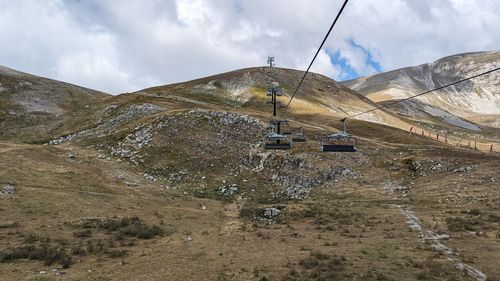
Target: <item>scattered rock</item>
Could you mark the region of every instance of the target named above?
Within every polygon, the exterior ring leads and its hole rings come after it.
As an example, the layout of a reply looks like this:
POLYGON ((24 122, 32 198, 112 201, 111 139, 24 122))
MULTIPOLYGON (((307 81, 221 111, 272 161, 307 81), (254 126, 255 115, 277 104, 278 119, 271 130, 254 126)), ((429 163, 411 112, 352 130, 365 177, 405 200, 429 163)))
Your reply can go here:
POLYGON ((136 187, 138 186, 138 183, 134 182, 130 182, 126 181, 125 183, 127 186, 136 187))
POLYGON ((144 174, 144 178, 147 180, 152 181, 150 182, 155 182, 158 180, 153 176, 148 174, 144 174))
POLYGON ((340 166, 333 166, 325 170, 321 171, 314 175, 306 176, 300 173, 280 175, 274 175, 272 178, 273 181, 278 183, 284 187, 283 194, 290 198, 297 199, 303 199, 314 188, 322 185, 328 182, 337 182, 342 178, 355 178, 356 173, 349 168, 340 166))
POLYGON ((280 213, 281 211, 279 209, 272 207, 270 208, 264 208, 263 212, 263 216, 268 219, 273 219, 277 217, 280 213))
POLYGON ((231 185, 226 185, 220 186, 217 190, 218 193, 225 196, 231 196, 236 193, 238 192, 238 186, 237 184, 233 184, 231 185))
POLYGON ((5 194, 12 194, 16 193, 16 188, 14 186, 10 185, 5 185, 7 186, 4 186, 2 190, 3 190, 2 193, 5 194))
POLYGON ((12 221, 7 221, 3 222, 0 222, 0 229, 5 228, 13 228, 19 226, 19 223, 12 221))
POLYGON ((48 144, 53 145, 58 145, 66 142, 100 134, 109 134, 120 125, 126 123, 139 117, 152 115, 167 109, 157 105, 145 103, 147 104, 134 104, 120 110, 115 109, 119 106, 114 105, 110 106, 105 109, 102 118, 104 121, 95 127, 65 136, 60 137, 50 141, 48 144))

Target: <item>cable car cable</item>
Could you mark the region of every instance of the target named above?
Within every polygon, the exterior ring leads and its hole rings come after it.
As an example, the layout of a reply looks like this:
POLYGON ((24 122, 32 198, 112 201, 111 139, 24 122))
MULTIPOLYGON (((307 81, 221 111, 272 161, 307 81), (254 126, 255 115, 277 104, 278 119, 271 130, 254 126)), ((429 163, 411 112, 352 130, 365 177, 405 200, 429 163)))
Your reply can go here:
POLYGON ((435 91, 443 89, 463 82, 494 72, 500 70, 500 66, 499 68, 492 69, 488 71, 472 76, 453 82, 424 92, 418 94, 413 96, 402 99, 383 105, 373 108, 364 112, 359 113, 345 117, 339 120, 345 122, 346 119, 350 119, 358 116, 378 110, 383 108, 403 102, 417 97, 431 93, 435 91))
POLYGON ((307 75, 315 60, 327 39, 333 28, 338 20, 344 9, 349 0, 345 0, 343 4, 333 22, 330 27, 321 44, 315 54, 307 69, 301 79, 298 85, 294 91, 291 97, 283 111, 281 115, 281 118, 285 118, 284 117, 290 104, 297 93, 306 76, 307 75))

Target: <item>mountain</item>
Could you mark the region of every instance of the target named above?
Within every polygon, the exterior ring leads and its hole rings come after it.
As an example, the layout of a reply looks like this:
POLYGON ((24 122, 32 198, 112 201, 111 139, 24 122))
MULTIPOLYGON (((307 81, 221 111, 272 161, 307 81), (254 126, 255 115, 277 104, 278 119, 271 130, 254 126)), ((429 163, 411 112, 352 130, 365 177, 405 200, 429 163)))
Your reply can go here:
POLYGON ((320 151, 320 141, 327 135, 343 129, 341 118, 372 109, 379 104, 327 77, 311 72, 288 109, 289 131, 293 134, 302 128, 309 141, 294 144, 291 150, 265 150, 262 144, 272 112, 266 94, 270 84, 280 84, 284 95, 278 98, 282 104, 287 103, 303 72, 291 69, 255 67, 169 85, 164 85, 115 96, 3 68, 1 73, 0 202, 0 280, 104 280, 442 280, 496 280, 499 275, 498 210, 500 199, 498 188, 500 163, 498 152, 488 152, 491 143, 499 144, 492 134, 496 131, 463 119, 454 120, 455 126, 429 114, 425 104, 416 102, 406 116, 393 109, 377 110, 347 121, 347 130, 357 141, 357 153, 329 153, 320 151), (409 128, 435 133, 446 127, 454 128, 458 124, 467 128, 448 137, 449 143, 408 132, 409 128), (476 136, 478 150, 456 145, 458 138, 476 136), (430 119, 434 127, 417 119, 430 119))
MULTIPOLYGON (((267 99, 266 92, 271 82, 279 83, 284 95, 280 102, 285 105, 304 72, 295 70, 279 68, 249 68, 177 84, 156 87, 145 89, 133 94, 163 97, 170 99, 179 99, 196 103, 202 102, 239 108, 259 112, 263 116, 270 116, 270 109, 266 104, 267 99)), ((289 114, 298 118, 312 118, 319 113, 331 117, 333 122, 339 119, 371 108, 375 105, 372 101, 345 87, 325 76, 319 74, 311 73, 305 80, 291 106, 289 114)), ((371 121, 375 120, 381 123, 396 123, 394 117, 386 111, 380 111, 359 118, 371 121)))
POLYGON ((66 83, 32 75, 11 69, 6 67, 0 66, 0 129, 2 133, 2 137, 14 137, 18 138, 31 136, 35 133, 39 137, 47 132, 67 126, 66 122, 76 119, 77 116, 83 116, 83 112, 87 111, 104 100, 108 95, 104 93, 66 83))
MULTIPOLYGON (((406 98, 425 91, 496 68, 500 66, 500 51, 482 52, 460 54, 442 58, 432 63, 399 69, 343 82, 342 84, 364 95, 375 102, 381 102, 406 98)), ((500 127, 500 70, 492 73, 417 98, 410 102, 405 102, 403 107, 392 108, 397 112, 410 116, 416 112, 424 112, 429 115, 456 126, 474 130, 479 130, 472 123, 493 127, 500 127), (409 110, 412 114, 407 114, 409 110)))

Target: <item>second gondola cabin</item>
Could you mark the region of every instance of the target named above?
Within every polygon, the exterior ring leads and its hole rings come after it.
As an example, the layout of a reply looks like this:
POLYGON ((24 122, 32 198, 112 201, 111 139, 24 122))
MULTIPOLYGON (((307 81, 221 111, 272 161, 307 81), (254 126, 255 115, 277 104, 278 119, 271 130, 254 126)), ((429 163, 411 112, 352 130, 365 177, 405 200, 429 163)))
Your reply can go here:
POLYGON ((291 139, 283 135, 274 132, 270 132, 264 136, 264 148, 267 149, 290 149, 292 148, 292 144, 291 139))
POLYGON ((356 143, 356 139, 350 135, 344 132, 339 132, 327 136, 321 140, 321 151, 326 152, 357 152, 356 143))

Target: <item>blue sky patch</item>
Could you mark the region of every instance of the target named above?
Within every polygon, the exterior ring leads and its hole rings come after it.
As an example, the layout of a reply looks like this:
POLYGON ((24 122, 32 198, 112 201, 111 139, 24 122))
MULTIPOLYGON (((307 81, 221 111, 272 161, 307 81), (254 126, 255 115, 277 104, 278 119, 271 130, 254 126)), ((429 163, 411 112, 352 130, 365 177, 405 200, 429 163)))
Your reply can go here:
MULTIPOLYGON (((326 52, 330 57, 332 64, 338 67, 343 71, 341 75, 340 80, 348 80, 357 78, 361 76, 369 75, 371 73, 359 73, 353 69, 348 60, 343 57, 342 56, 340 51, 332 52, 326 52)), ((353 48, 361 50, 365 55, 365 64, 370 66, 378 72, 382 72, 383 70, 379 62, 375 61, 372 55, 365 47, 360 44, 356 43, 353 39, 349 39, 348 44, 353 48)))

